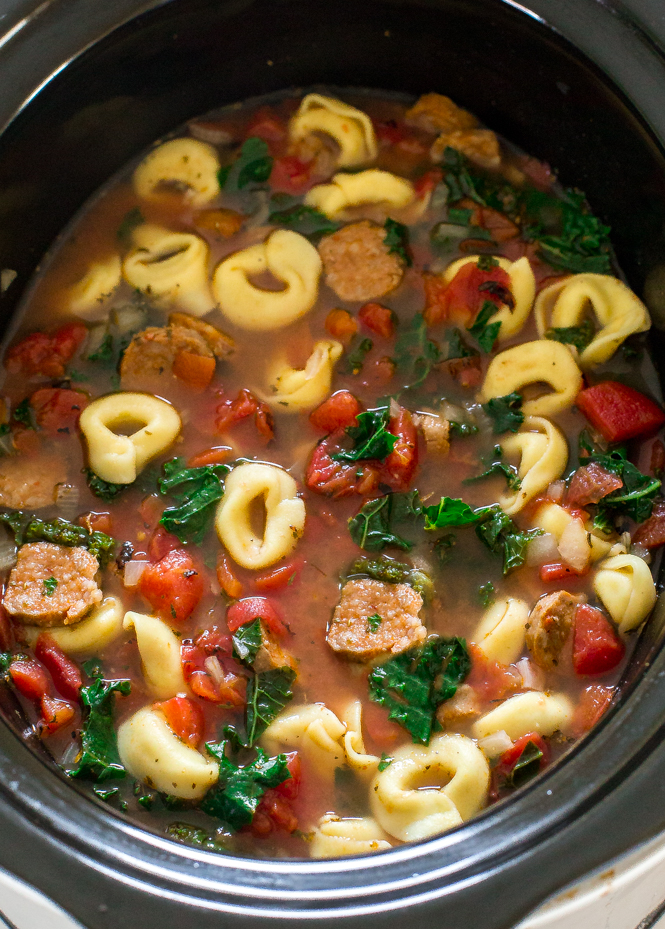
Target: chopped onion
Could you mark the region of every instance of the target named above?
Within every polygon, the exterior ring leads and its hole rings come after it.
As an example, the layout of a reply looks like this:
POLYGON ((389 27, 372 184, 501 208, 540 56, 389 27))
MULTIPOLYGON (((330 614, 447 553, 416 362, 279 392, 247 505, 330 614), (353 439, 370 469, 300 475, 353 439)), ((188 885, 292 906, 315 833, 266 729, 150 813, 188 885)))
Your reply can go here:
POLYGON ((0 538, 0 571, 6 570, 13 567, 16 563, 17 559, 17 548, 14 540, 5 534, 4 538, 0 538))
POLYGON ((550 484, 547 489, 547 496, 556 502, 560 502, 563 498, 566 487, 566 482, 562 480, 558 480, 551 483, 550 484))
POLYGON ((498 757, 513 747, 513 742, 504 730, 500 730, 478 741, 478 747, 483 751, 487 758, 492 759, 498 757))
POLYGON ((401 409, 400 405, 396 401, 393 397, 390 398, 389 413, 391 418, 399 416, 401 409))
POLYGON ((258 202, 258 207, 251 215, 249 219, 246 223, 246 228, 262 227, 268 224, 271 211, 269 195, 267 191, 258 191, 255 195, 258 202))
POLYGON ((588 535, 581 520, 576 518, 566 525, 559 540, 558 549, 563 561, 579 572, 587 568, 591 552, 588 535))
POLYGON ((542 670, 535 665, 529 658, 524 658, 514 664, 522 678, 522 685, 524 689, 540 691, 544 688, 544 676, 542 670))
POLYGON ((13 453, 14 449, 13 442, 13 438, 11 432, 8 432, 0 437, 0 455, 9 455, 13 453))
POLYGON ((124 586, 128 588, 136 587, 138 584, 142 575, 149 563, 147 560, 138 560, 129 560, 125 565, 123 579, 124 586))
POLYGON ((233 135, 215 120, 203 122, 193 121, 188 124, 189 131, 194 138, 212 145, 225 146, 231 145, 234 140, 233 135))
POLYGON ((63 753, 60 760, 60 764, 65 767, 71 763, 75 763, 81 753, 81 746, 78 738, 72 739, 63 753))
POLYGON ((217 657, 215 655, 207 657, 204 663, 204 667, 209 674, 215 684, 219 687, 225 680, 224 672, 217 657))
POLYGON ((55 494, 55 502, 60 511, 61 516, 70 521, 78 513, 80 492, 78 487, 74 485, 66 483, 60 483, 56 485, 55 494))
POLYGON ((529 567, 537 567, 543 564, 558 562, 560 557, 556 537, 550 533, 545 533, 534 538, 528 543, 526 555, 526 562, 529 567))
POLYGON ((442 401, 440 408, 440 415, 448 421, 461 422, 466 422, 469 418, 466 410, 461 406, 450 403, 447 401, 442 401))
POLYGON ((620 541, 623 546, 625 551, 628 552, 631 547, 631 537, 630 532, 627 531, 622 533, 621 532, 620 541))
POLYGON ((648 564, 650 564, 652 559, 651 554, 649 550, 643 546, 639 544, 635 544, 630 547, 630 554, 634 555, 642 559, 648 564))
POLYGON ((145 328, 148 318, 147 311, 143 308, 130 303, 114 308, 113 313, 113 320, 117 328, 120 335, 122 335, 135 332, 145 328))
POLYGON ((86 354, 88 357, 98 351, 101 347, 104 340, 108 334, 108 327, 106 323, 102 323, 91 327, 88 331, 88 340, 86 348, 86 354))

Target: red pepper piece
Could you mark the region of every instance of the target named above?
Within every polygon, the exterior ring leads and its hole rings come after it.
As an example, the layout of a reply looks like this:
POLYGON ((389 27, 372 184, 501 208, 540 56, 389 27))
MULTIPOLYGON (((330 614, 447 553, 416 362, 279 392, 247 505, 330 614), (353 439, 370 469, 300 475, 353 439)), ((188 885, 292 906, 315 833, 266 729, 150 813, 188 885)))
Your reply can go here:
POLYGON ((592 425, 610 443, 626 441, 641 435, 656 432, 665 422, 665 413, 653 400, 631 387, 615 381, 605 381, 579 392, 575 403, 592 425))
POLYGON ((602 674, 613 670, 623 659, 625 652, 625 646, 602 611, 587 604, 582 604, 576 608, 573 650, 573 666, 576 673, 581 676, 602 674))
POLYGON ((41 731, 43 735, 47 735, 59 730, 70 723, 75 715, 75 708, 69 703, 63 700, 45 695, 41 698, 40 705, 42 718, 41 725, 41 731))
POLYGON ((588 568, 580 572, 568 564, 560 563, 545 564, 540 567, 539 574, 541 579, 544 583, 548 583, 567 579, 568 578, 583 576, 588 573, 588 568))

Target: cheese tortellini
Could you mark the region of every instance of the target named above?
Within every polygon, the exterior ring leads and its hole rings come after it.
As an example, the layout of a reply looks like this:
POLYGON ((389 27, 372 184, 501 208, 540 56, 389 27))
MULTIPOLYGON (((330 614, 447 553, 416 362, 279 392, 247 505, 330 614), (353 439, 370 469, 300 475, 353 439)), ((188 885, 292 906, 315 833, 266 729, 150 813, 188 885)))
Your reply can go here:
POLYGON ((626 633, 638 627, 653 609, 657 598, 657 593, 650 569, 644 560, 634 555, 624 554, 611 557, 599 565, 593 583, 594 591, 617 624, 621 633, 626 633))
POLYGON ((563 344, 548 340, 537 340, 510 347, 493 358, 487 371, 481 393, 481 401, 486 402, 532 385, 543 383, 551 386, 551 391, 532 399, 525 400, 522 408, 525 416, 548 416, 566 409, 572 405, 582 386, 582 375, 569 349, 563 344))
POLYGON ((180 416, 171 404, 150 394, 130 392, 119 392, 101 397, 94 401, 80 414, 80 427, 87 443, 90 468, 103 480, 113 483, 128 484, 132 482, 151 459, 164 452, 171 446, 180 432, 181 424, 180 416), (136 431, 128 435, 117 434, 114 430, 137 426, 136 431))
POLYGON ((536 691, 531 691, 511 697, 476 721, 473 726, 473 734, 476 739, 483 739, 497 732, 505 731, 511 740, 515 741, 530 732, 536 732, 545 737, 553 735, 557 731, 567 732, 572 722, 573 714, 573 706, 569 698, 561 694, 548 694, 536 691))
POLYGON ((487 609, 473 636, 473 641, 488 659, 507 665, 516 661, 522 653, 524 647, 529 610, 527 603, 517 598, 508 598, 497 602, 487 609))
POLYGON ((285 327, 305 315, 314 305, 317 299, 322 262, 317 249, 303 236, 293 231, 280 229, 272 233, 265 241, 232 254, 218 265, 213 276, 213 292, 221 310, 230 321, 244 329, 265 331, 285 327), (284 284, 283 290, 267 290, 255 285, 249 278, 267 271, 284 284))
POLYGON ((568 447, 565 437, 559 428, 543 417, 527 416, 518 433, 509 436, 500 444, 506 456, 520 455, 520 462, 518 472, 520 483, 519 489, 509 494, 503 494, 499 500, 502 509, 511 516, 518 512, 529 502, 563 474, 568 460, 568 447))
POLYGON ((359 855, 387 849, 392 847, 384 831, 372 817, 356 818, 342 818, 332 814, 326 814, 320 821, 314 832, 309 852, 313 858, 331 858, 352 855, 359 855))
MULTIPOLYGON (((122 634, 124 609, 122 603, 117 597, 108 596, 79 622, 70 626, 50 627, 48 633, 66 654, 83 658, 99 652, 122 634)), ((24 631, 29 644, 33 647, 40 634, 44 631, 42 627, 25 626, 24 631)))
POLYGON ((78 316, 88 321, 95 321, 105 318, 108 314, 108 309, 103 306, 107 298, 111 296, 122 281, 122 267, 120 258, 116 253, 104 260, 91 264, 85 274, 68 292, 66 303, 68 310, 78 316))
POLYGON ((345 764, 345 751, 341 741, 346 732, 347 728, 332 711, 322 704, 308 704, 285 711, 275 718, 265 731, 261 741, 270 754, 275 754, 286 749, 296 750, 315 767, 319 773, 329 778, 333 777, 335 768, 345 764))
POLYGON ((633 292, 621 281, 609 275, 589 273, 581 273, 554 283, 544 289, 539 295, 535 305, 535 316, 539 334, 543 336, 549 328, 563 328, 579 326, 590 306, 601 327, 590 343, 580 354, 580 364, 584 369, 607 362, 624 340, 630 335, 648 330, 651 324, 648 310, 633 292))
POLYGON ((334 366, 343 353, 343 346, 339 342, 332 340, 321 340, 315 344, 304 368, 294 368, 284 361, 275 361, 268 374, 271 390, 265 394, 265 400, 273 406, 277 412, 294 413, 312 410, 325 400, 330 395, 334 366))
POLYGON ((366 753, 362 731, 362 704, 360 700, 354 700, 349 703, 342 715, 342 719, 346 727, 346 731, 342 739, 347 761, 351 768, 363 773, 375 770, 380 760, 379 756, 366 753))
POLYGON ((176 305, 190 314, 196 316, 203 316, 212 310, 215 304, 211 291, 208 276, 209 249, 207 243, 200 237, 191 233, 175 232, 157 225, 143 224, 133 231, 133 248, 126 257, 123 264, 123 275, 130 285, 155 300, 166 308, 176 305))
POLYGON ((183 742, 169 726, 164 715, 159 710, 149 707, 144 707, 119 726, 118 733, 118 750, 122 764, 132 776, 161 792, 186 800, 200 800, 219 778, 219 764, 213 759, 207 760, 200 752, 183 742))
POLYGON ((183 674, 180 651, 180 641, 170 628, 159 618, 136 612, 130 611, 125 614, 123 625, 125 629, 133 629, 136 635, 138 648, 141 659, 144 679, 149 690, 156 698, 164 700, 189 691, 183 674))
POLYGON ((370 169, 355 174, 347 173, 336 174, 329 183, 314 186, 306 195, 304 204, 315 208, 331 219, 339 218, 347 209, 367 204, 381 204, 389 208, 402 209, 415 200, 415 191, 410 181, 383 170, 370 169))
MULTIPOLYGON (((501 325, 497 337, 500 342, 517 334, 523 327, 533 307, 536 290, 535 278, 528 257, 523 257, 513 262, 503 257, 494 258, 501 269, 507 273, 510 281, 510 288, 514 301, 513 309, 503 303, 491 319, 492 324, 500 321, 501 325)), ((444 283, 450 283, 462 267, 470 263, 478 263, 480 256, 475 255, 459 259, 448 266, 443 276, 444 283)))
POLYGON ((215 198, 219 192, 218 174, 220 165, 215 149, 210 145, 192 138, 179 138, 161 144, 147 155, 135 170, 133 177, 133 183, 135 191, 139 197, 145 200, 159 202, 169 195, 184 190, 184 196, 193 207, 202 207, 215 198))
POLYGON ((337 162, 340 167, 357 166, 371 161, 376 157, 378 149, 372 121, 364 112, 338 100, 315 93, 311 93, 304 97, 297 112, 289 122, 289 137, 292 143, 296 143, 315 133, 323 134, 332 138, 340 149, 337 162))
POLYGON ((374 817, 387 833, 404 841, 412 841, 425 838, 452 828, 476 814, 485 805, 489 783, 489 766, 483 753, 472 740, 462 735, 445 734, 433 738, 429 746, 405 746, 394 752, 392 762, 384 771, 377 773, 370 787, 370 803, 374 817), (422 786, 428 779, 434 781, 440 778, 447 781, 446 786, 422 786))
POLYGON ((259 463, 243 463, 236 467, 226 479, 225 491, 216 513, 215 524, 218 537, 233 559, 243 567, 254 570, 264 568, 287 556, 296 545, 304 530, 305 518, 305 504, 298 496, 296 482, 286 471, 275 465, 259 463), (259 536, 252 526, 252 506, 254 501, 263 502, 265 509, 265 523, 263 535, 259 536))

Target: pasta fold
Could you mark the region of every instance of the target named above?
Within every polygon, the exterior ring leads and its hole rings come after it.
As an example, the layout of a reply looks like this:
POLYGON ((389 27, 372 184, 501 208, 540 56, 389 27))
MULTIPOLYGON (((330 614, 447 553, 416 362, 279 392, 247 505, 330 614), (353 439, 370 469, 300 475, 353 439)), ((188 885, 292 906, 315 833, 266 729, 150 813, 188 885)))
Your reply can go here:
POLYGON ((263 745, 270 754, 275 754, 284 749, 297 750, 323 776, 330 779, 334 777, 334 770, 345 763, 345 750, 341 743, 347 727, 333 712, 322 704, 305 704, 279 714, 266 729, 261 740, 263 745))
POLYGON ((121 282, 122 278, 122 266, 121 259, 117 254, 113 254, 105 260, 96 262, 90 265, 83 277, 69 290, 66 303, 67 309, 74 314, 88 321, 95 321, 105 318, 108 314, 108 309, 103 307, 105 300, 112 295, 121 282))
POLYGON ((539 334, 542 338, 549 328, 563 328, 580 326, 588 310, 592 309, 600 327, 591 342, 580 354, 580 364, 582 368, 589 368, 607 362, 624 340, 631 334, 647 331, 651 324, 647 308, 631 290, 620 280, 609 275, 589 273, 580 273, 554 283, 542 290, 535 304, 535 317, 539 334))
MULTIPOLYGON (((497 338, 499 342, 516 335, 523 327, 528 318, 534 303, 536 288, 535 278, 528 257, 523 257, 513 262, 503 257, 496 257, 499 267, 506 272, 510 280, 510 288, 514 301, 514 305, 512 309, 505 304, 501 305, 497 312, 491 318, 492 323, 501 322, 497 338)), ((479 254, 458 259, 446 268, 443 279, 446 284, 450 283, 462 267, 470 263, 478 264, 479 254)))
POLYGON ((145 224, 134 229, 133 238, 134 247, 124 259, 123 272, 126 282, 166 308, 176 305, 191 315, 202 316, 211 311, 215 305, 208 279, 209 247, 201 237, 190 233, 175 232, 154 224, 145 224))
POLYGON ((313 186, 305 195, 305 204, 318 210, 331 219, 336 219, 350 208, 368 204, 384 204, 388 207, 399 209, 406 207, 415 200, 415 191, 410 181, 386 171, 375 169, 369 169, 358 173, 339 173, 333 176, 330 183, 313 186))
POLYGON ((101 397, 91 403, 81 414, 79 423, 88 448, 89 464, 94 473, 103 480, 114 483, 131 484, 150 460, 168 449, 173 443, 180 432, 181 418, 171 404, 149 394, 129 392, 119 392, 101 397), (139 426, 131 435, 119 435, 113 430, 134 426, 139 426))
POLYGON ((130 775, 159 791, 185 800, 200 800, 210 787, 217 782, 219 775, 219 764, 213 760, 207 761, 200 752, 184 743, 171 729, 162 712, 145 706, 120 725, 117 736, 120 759, 130 775))
POLYGON ((189 691, 182 669, 180 650, 180 640, 162 620, 156 617, 128 610, 124 617, 123 626, 126 630, 133 629, 136 635, 138 649, 141 659, 144 679, 149 690, 158 699, 164 700, 189 691))
POLYGON ((360 700, 354 700, 349 703, 342 715, 342 720, 345 725, 346 729, 342 739, 347 761, 351 768, 362 773, 369 772, 375 770, 380 760, 378 756, 366 753, 362 731, 362 704, 360 700))
POLYGON ((185 188, 184 196, 193 207, 202 207, 216 197, 219 192, 218 174, 220 165, 215 149, 210 145, 192 138, 182 138, 169 141, 158 146, 146 156, 136 169, 133 176, 133 184, 136 194, 144 200, 160 202, 175 192, 179 193, 185 188))
POLYGON ((489 767, 485 756, 472 740, 462 735, 445 734, 433 738, 429 746, 405 746, 394 752, 392 762, 384 771, 377 773, 370 787, 370 805, 375 819, 386 832, 404 841, 412 841, 425 838, 455 827, 478 812, 485 805, 489 783, 489 767), (425 787, 420 785, 426 780, 446 779, 446 786, 425 787))
MULTIPOLYGON (((77 623, 69 626, 61 626, 49 627, 48 633, 66 654, 83 657, 99 652, 122 634, 124 609, 122 603, 118 598, 110 596, 105 598, 93 610, 77 623)), ((24 626, 23 629, 29 645, 34 646, 39 635, 44 631, 43 627, 24 626)))
POLYGON ((542 382, 550 386, 553 390, 536 398, 526 400, 522 406, 526 416, 548 416, 566 409, 572 405, 582 386, 582 375, 569 349, 563 344, 548 340, 538 340, 513 346, 496 355, 490 363, 481 392, 481 401, 485 402, 542 382))
POLYGON ((356 818, 342 818, 333 814, 325 814, 314 831, 310 847, 310 853, 312 858, 332 858, 350 855, 359 855, 387 849, 392 847, 385 832, 372 817, 356 818))
POLYGON ((305 504, 297 495, 296 481, 285 471, 276 465, 259 463, 243 463, 236 467, 226 479, 225 492, 218 506, 215 521, 217 535, 233 559, 243 567, 254 570, 267 567, 289 554, 296 545, 304 529, 305 517, 305 504), (262 538, 255 532, 251 522, 252 505, 254 501, 263 502, 265 509, 265 525, 262 538))
POLYGON ((343 346, 339 342, 332 340, 322 340, 316 343, 303 369, 292 367, 282 360, 275 362, 268 373, 270 390, 263 398, 280 412, 293 413, 312 410, 325 400, 330 393, 335 364, 343 353, 343 346))
POLYGON ((511 697, 476 721, 473 726, 473 734, 476 739, 482 739, 503 729, 513 742, 532 731, 544 736, 550 736, 557 731, 568 732, 572 722, 573 706, 569 698, 562 694, 548 694, 536 691, 532 691, 511 697))
POLYGON ((527 603, 517 598, 508 598, 496 602, 486 610, 473 636, 472 640, 488 659, 507 665, 511 664, 519 658, 524 648, 529 609, 527 603))
POLYGON ((650 569, 644 560, 634 555, 622 554, 608 558, 599 565, 594 578, 593 585, 596 594, 617 624, 621 633, 626 633, 638 627, 649 614, 655 605, 657 597, 657 592, 650 569))
POLYGON ((503 494, 498 501, 505 513, 511 516, 518 512, 532 499, 547 488, 549 484, 559 478, 565 470, 568 458, 568 446, 564 435, 559 428, 547 419, 535 416, 527 416, 518 433, 508 436, 500 445, 506 456, 520 455, 520 462, 518 472, 520 488, 511 494, 503 494))
POLYGON ((338 165, 346 167, 355 166, 371 161, 376 157, 378 149, 372 121, 364 112, 338 100, 312 92, 304 97, 298 110, 289 122, 289 138, 292 143, 297 143, 313 133, 321 133, 332 138, 339 148, 338 165))

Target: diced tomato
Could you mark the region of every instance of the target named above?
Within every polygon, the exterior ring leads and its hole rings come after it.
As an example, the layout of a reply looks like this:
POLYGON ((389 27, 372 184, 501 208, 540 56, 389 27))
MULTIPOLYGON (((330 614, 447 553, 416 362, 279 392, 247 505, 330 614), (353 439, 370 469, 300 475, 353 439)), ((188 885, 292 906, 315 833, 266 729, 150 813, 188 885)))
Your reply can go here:
POLYGON ((265 836, 276 830, 283 830, 289 833, 294 832, 298 827, 298 821, 288 799, 278 793, 277 789, 269 788, 265 792, 260 801, 251 823, 250 830, 254 835, 265 836))
POLYGON ((158 562, 147 566, 141 576, 138 587, 139 591, 156 611, 168 619, 179 623, 185 621, 197 606, 203 594, 203 578, 190 553, 182 549, 175 549, 167 554, 158 562))
POLYGON ((89 511, 78 517, 77 522, 91 533, 98 531, 112 536, 113 522, 111 513, 107 511, 89 511))
POLYGON ((303 162, 294 155, 286 155, 275 159, 269 180, 270 185, 273 190, 297 195, 302 193, 311 185, 312 179, 311 175, 313 162, 303 162))
POLYGON ((194 390, 203 391, 208 387, 215 373, 216 362, 214 357, 210 357, 182 350, 178 352, 175 357, 172 366, 173 374, 194 390))
POLYGON ((274 789, 277 793, 290 800, 296 799, 299 793, 302 776, 302 768, 300 756, 298 752, 291 752, 287 754, 287 767, 290 773, 291 777, 283 782, 274 789))
POLYGON ((623 481, 615 474, 611 473, 594 461, 577 469, 571 481, 566 494, 566 503, 574 506, 583 507, 591 503, 597 503, 606 496, 623 486, 623 481))
POLYGON ((202 671, 206 673, 204 667, 205 661, 208 655, 203 647, 188 640, 181 643, 181 663, 185 680, 189 682, 192 675, 195 671, 202 671))
POLYGON ((303 564, 301 559, 295 559, 263 575, 259 576, 255 579, 255 587, 260 591, 281 591, 296 584, 303 564))
POLYGON ((587 567, 582 571, 578 571, 570 565, 562 563, 543 564, 540 568, 539 573, 541 580, 545 583, 549 583, 582 576, 588 573, 589 568, 587 567))
POLYGON ((203 738, 205 723, 203 711, 200 705, 183 695, 178 695, 166 701, 153 704, 153 709, 159 710, 163 713, 170 728, 181 740, 192 747, 196 748, 203 738))
POLYGON ((403 735, 403 730, 395 721, 388 719, 388 710, 374 703, 369 703, 363 709, 363 719, 364 727, 368 737, 378 749, 388 748, 395 745, 403 735))
POLYGON ((581 694, 573 715, 572 732, 577 739, 591 729, 600 719, 610 704, 614 691, 614 687, 597 684, 591 684, 581 694))
POLYGON ((648 549, 657 548, 665 543, 665 501, 661 500, 657 500, 654 504, 651 516, 643 523, 637 527, 632 537, 633 544, 638 544, 648 549))
POLYGON ((359 311, 359 318, 366 328, 372 332, 386 339, 394 337, 395 327, 395 315, 393 311, 377 303, 366 303, 359 311))
POLYGON ((80 691, 83 683, 81 672, 77 664, 67 656, 48 633, 40 633, 35 646, 35 653, 36 657, 50 673, 57 691, 69 701, 80 702, 80 691))
POLYGON ((365 464, 361 467, 334 461, 330 455, 341 448, 341 442, 346 434, 344 429, 338 429, 317 444, 313 452, 306 470, 306 484, 309 489, 316 493, 336 498, 357 494, 372 494, 379 484, 379 469, 371 464, 365 464))
POLYGON ((67 435, 75 432, 81 412, 85 409, 89 401, 87 396, 79 391, 62 388, 43 388, 31 394, 30 404, 35 412, 35 419, 38 426, 51 436, 67 435))
POLYGON ((400 126, 393 120, 387 121, 379 121, 374 123, 374 129, 376 137, 379 142, 383 142, 390 146, 395 146, 404 139, 408 129, 404 126, 400 126))
POLYGON ((41 332, 32 333, 8 350, 5 359, 5 366, 10 373, 28 376, 37 374, 52 378, 62 377, 65 373, 65 367, 87 335, 87 329, 84 325, 73 323, 63 326, 51 335, 41 332))
POLYGON ((389 432, 398 437, 392 451, 385 460, 384 471, 387 476, 387 481, 394 490, 401 491, 408 489, 417 467, 418 461, 417 430, 413 423, 411 415, 407 410, 400 408, 399 414, 391 417, 389 423, 389 432))
POLYGON ((45 695, 41 697, 40 705, 42 720, 40 726, 42 735, 47 735, 59 730, 70 723, 73 719, 75 715, 75 708, 69 703, 63 700, 45 695))
POLYGON ((191 457, 188 461, 188 467, 194 468, 209 465, 226 463, 233 455, 233 449, 228 446, 217 446, 206 450, 191 457))
POLYGON ((232 599, 237 599, 241 597, 243 592, 243 585, 232 570, 229 559, 223 551, 220 551, 217 556, 216 571, 216 577, 221 589, 232 599))
POLYGON ((56 330, 52 337, 54 349, 54 353, 60 357, 63 363, 67 363, 73 356, 79 347, 87 337, 87 327, 80 323, 69 323, 56 330))
POLYGON ((278 636, 284 634, 287 630, 278 612, 269 599, 262 597, 250 597, 232 604, 227 611, 226 620, 229 630, 233 633, 241 626, 260 618, 264 621, 269 631, 278 636))
POLYGON ((267 404, 259 400, 248 389, 241 389, 236 398, 223 400, 216 410, 215 427, 221 435, 237 423, 254 414, 255 425, 260 435, 268 441, 274 437, 272 412, 267 404))
POLYGON ((50 682, 42 664, 36 660, 32 659, 17 658, 12 661, 9 668, 9 673, 13 683, 19 692, 28 699, 36 702, 41 700, 42 696, 48 695, 51 689, 50 682))
POLYGON ((486 271, 478 267, 474 260, 463 265, 452 280, 447 284, 435 275, 427 274, 423 276, 426 299, 424 317, 429 326, 448 320, 466 325, 475 317, 485 301, 493 302, 498 306, 505 302, 501 296, 510 297, 510 277, 501 267, 494 267, 486 271), (495 285, 494 290, 485 288, 491 283, 495 285))
POLYGON ((345 428, 355 424, 356 418, 362 409, 361 405, 354 395, 348 390, 339 390, 329 397, 310 414, 310 422, 316 428, 326 433, 330 433, 339 428, 345 428))
MULTIPOLYGON (((233 651, 233 643, 231 635, 215 625, 201 632, 195 641, 195 647, 202 649, 207 656, 215 654, 230 657, 233 651)), ((201 667, 205 659, 202 659, 198 667, 201 667)))
POLYGON ((607 380, 581 391, 576 397, 576 404, 592 425, 610 443, 623 442, 641 435, 656 432, 665 422, 665 412, 652 400, 633 388, 619 382, 607 380))
POLYGON ((342 309, 332 309, 326 317, 325 326, 326 330, 335 338, 345 342, 349 341, 358 331, 358 324, 354 317, 347 311, 342 309))
POLYGON ((282 121, 266 107, 261 107, 254 115, 246 131, 246 138, 254 137, 258 137, 268 142, 278 142, 284 139, 286 134, 286 127, 282 121))
POLYGON ((500 786, 504 780, 510 776, 528 744, 531 742, 541 751, 542 755, 539 762, 538 771, 543 771, 549 762, 550 754, 549 746, 537 732, 531 732, 519 738, 510 749, 503 753, 498 762, 492 770, 492 776, 491 799, 498 799, 500 786))
POLYGON ((0 651, 6 652, 10 651, 14 643, 14 634, 12 622, 5 608, 0 603, 0 651))
POLYGON ((453 378, 463 387, 469 389, 474 388, 479 386, 482 380, 482 373, 481 360, 479 355, 475 355, 465 358, 453 360, 447 363, 448 370, 453 378))
POLYGON ((245 702, 245 683, 244 679, 232 674, 226 674, 224 680, 217 684, 205 670, 195 670, 189 679, 189 686, 194 694, 213 703, 230 707, 235 706, 242 706, 245 702))
POLYGON ((573 650, 573 664, 575 672, 581 676, 602 674, 613 670, 623 659, 625 652, 625 646, 602 611, 587 604, 581 604, 576 608, 573 650))
POLYGON ((503 699, 518 690, 522 687, 522 677, 518 670, 510 666, 502 664, 487 658, 477 646, 470 644, 469 649, 472 659, 471 671, 466 681, 484 700, 489 702, 503 699))
POLYGON ((441 181, 443 177, 443 172, 439 169, 434 169, 424 173, 414 181, 413 187, 417 197, 420 198, 431 192, 441 181))
POLYGON ((155 563, 160 561, 171 552, 182 547, 179 540, 176 536, 169 532, 160 524, 156 528, 150 540, 148 547, 148 556, 150 560, 155 563))
POLYGON ((28 456, 38 453, 42 447, 42 439, 41 434, 31 428, 18 425, 12 428, 12 439, 15 449, 23 455, 28 456))

